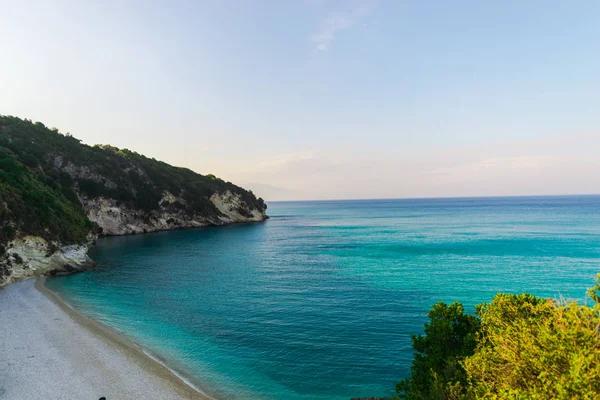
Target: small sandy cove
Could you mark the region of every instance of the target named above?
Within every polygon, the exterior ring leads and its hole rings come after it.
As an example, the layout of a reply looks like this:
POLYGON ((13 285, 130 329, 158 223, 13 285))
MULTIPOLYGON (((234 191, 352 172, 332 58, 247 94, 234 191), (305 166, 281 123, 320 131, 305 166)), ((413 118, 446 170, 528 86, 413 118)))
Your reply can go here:
POLYGON ((44 288, 42 279, 31 279, 0 288, 0 399, 5 400, 42 400, 97 400, 104 396, 108 400, 153 399, 210 399, 188 385, 163 365, 149 357, 134 343, 120 336, 109 328, 80 314, 63 303, 56 295, 44 288))

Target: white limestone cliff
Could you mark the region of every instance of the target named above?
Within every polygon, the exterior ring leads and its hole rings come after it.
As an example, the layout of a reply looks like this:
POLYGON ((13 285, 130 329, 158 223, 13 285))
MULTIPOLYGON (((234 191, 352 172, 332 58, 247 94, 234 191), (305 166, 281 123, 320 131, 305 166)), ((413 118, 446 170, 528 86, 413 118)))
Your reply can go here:
POLYGON ((264 221, 267 217, 265 211, 248 207, 243 201, 240 195, 228 191, 222 194, 213 194, 210 199, 222 215, 208 216, 199 213, 191 216, 182 209, 174 206, 178 203, 185 204, 185 200, 165 191, 161 200, 159 209, 148 212, 141 210, 129 208, 115 200, 101 197, 93 199, 82 199, 85 211, 89 219, 97 224, 102 230, 102 235, 120 235, 142 233, 186 228, 201 227, 213 225, 223 225, 231 223, 264 221))
POLYGON ((58 247, 54 244, 49 243, 41 237, 29 236, 24 237, 16 239, 8 243, 1 261, 0 269, 5 269, 4 273, 0 273, 0 286, 36 275, 57 274, 63 274, 71 273, 87 269, 94 265, 93 261, 87 255, 88 245, 71 245, 58 247))

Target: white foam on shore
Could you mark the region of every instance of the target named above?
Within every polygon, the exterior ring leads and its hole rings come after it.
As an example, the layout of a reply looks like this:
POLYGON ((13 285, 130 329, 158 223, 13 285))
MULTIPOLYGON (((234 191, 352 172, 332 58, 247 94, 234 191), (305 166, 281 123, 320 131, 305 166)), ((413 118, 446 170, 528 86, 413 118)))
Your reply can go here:
POLYGON ((143 348, 141 346, 140 349, 145 355, 166 368, 170 371, 182 381, 193 389, 205 396, 209 399, 214 400, 218 400, 211 396, 204 391, 196 385, 189 381, 187 378, 170 367, 164 362, 159 358, 153 355, 143 348))
POLYGON ((105 325, 80 315, 71 305, 54 302, 46 295, 35 288, 33 280, 24 280, 10 285, 0 290, 0 361, 0 398, 12 399, 44 400, 49 399, 96 399, 103 396, 109 399, 152 399, 171 400, 194 399, 212 399, 159 360, 141 349, 129 340, 115 333, 111 335, 111 329, 102 329, 105 325))
POLYGON ((207 393, 199 387, 191 382, 190 380, 183 375, 172 368, 164 361, 157 356, 155 356, 128 336, 127 333, 117 327, 95 319, 83 313, 78 309, 73 306, 61 296, 57 293, 48 289, 44 284, 44 289, 51 291, 62 303, 62 304, 70 309, 74 312, 92 320, 101 325, 105 328, 120 336, 122 338, 127 340, 134 345, 144 354, 149 358, 161 365, 168 370, 188 386, 210 400, 218 400, 207 393))

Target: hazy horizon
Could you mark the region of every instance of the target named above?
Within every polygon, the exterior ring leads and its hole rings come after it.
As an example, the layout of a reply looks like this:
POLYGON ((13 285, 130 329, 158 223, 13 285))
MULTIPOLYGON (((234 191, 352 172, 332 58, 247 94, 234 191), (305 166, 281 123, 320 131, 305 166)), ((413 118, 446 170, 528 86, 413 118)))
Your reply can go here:
POLYGON ((413 197, 369 198, 319 199, 291 200, 270 200, 271 203, 289 203, 332 202, 359 202, 382 201, 400 201, 404 200, 408 201, 413 200, 442 200, 485 199, 514 199, 521 198, 525 199, 530 198, 534 199, 545 198, 595 197, 600 197, 600 193, 592 193, 588 194, 562 194, 554 195, 550 194, 546 195, 518 195, 496 196, 480 196, 436 197, 413 197))
POLYGON ((468 197, 588 194, 600 193, 600 116, 597 95, 600 84, 600 59, 595 38, 600 34, 600 3, 589 1, 566 4, 537 1, 490 4, 468 1, 453 4, 429 1, 414 3, 348 0, 181 2, 170 3, 37 1, 25 4, 0 0, 0 39, 6 60, 0 64, 0 114, 27 118, 70 133, 87 144, 111 144, 205 174, 211 173, 253 191, 268 201, 295 200, 468 197))

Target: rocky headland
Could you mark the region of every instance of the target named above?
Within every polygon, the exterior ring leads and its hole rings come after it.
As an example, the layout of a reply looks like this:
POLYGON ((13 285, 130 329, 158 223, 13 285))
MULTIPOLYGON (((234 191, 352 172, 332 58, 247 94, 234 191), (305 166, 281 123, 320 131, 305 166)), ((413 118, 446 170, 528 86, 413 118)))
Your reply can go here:
POLYGON ((68 134, 64 135, 39 123, 8 116, 0 116, 0 282, 0 286, 32 276, 66 274, 85 270, 95 265, 86 253, 98 236, 137 234, 168 230, 263 221, 268 218, 264 201, 245 189, 210 175, 200 175, 188 169, 175 167, 129 150, 108 146, 87 146, 68 134))

